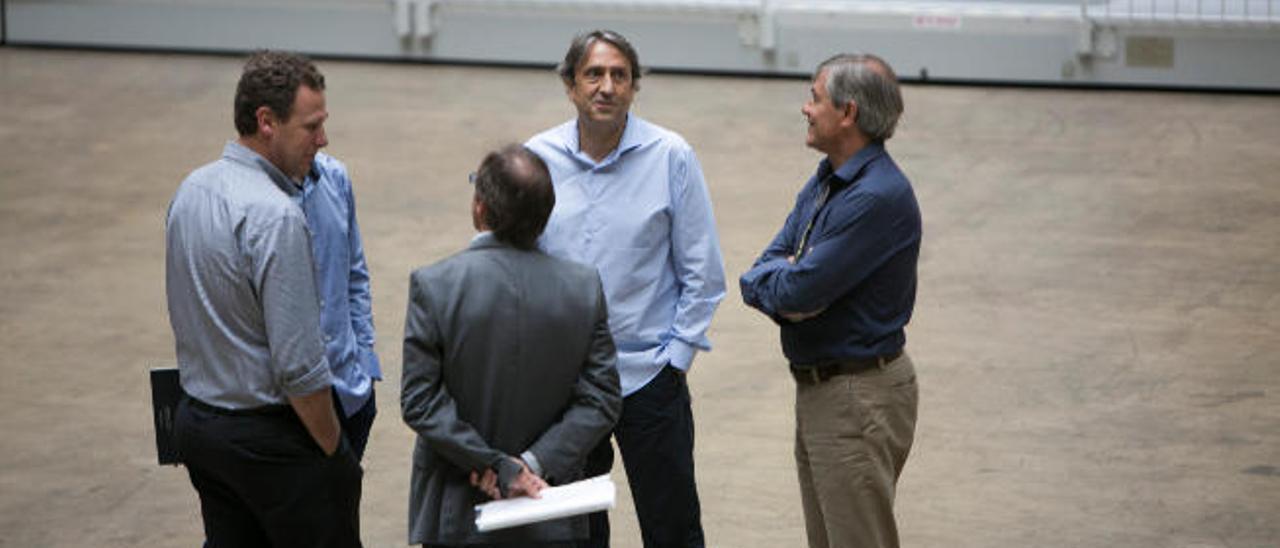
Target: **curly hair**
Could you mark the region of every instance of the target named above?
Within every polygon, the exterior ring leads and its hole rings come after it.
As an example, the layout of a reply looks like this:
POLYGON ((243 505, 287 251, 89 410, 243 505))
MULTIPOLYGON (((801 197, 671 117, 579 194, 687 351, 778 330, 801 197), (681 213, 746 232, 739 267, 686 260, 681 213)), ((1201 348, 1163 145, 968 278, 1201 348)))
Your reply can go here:
POLYGON ((262 106, 266 106, 282 120, 288 120, 299 86, 304 85, 315 91, 323 91, 325 87, 324 77, 310 59, 299 54, 277 51, 261 50, 253 53, 245 64, 235 95, 234 106, 234 120, 237 131, 242 136, 254 135, 257 131, 256 111, 262 106))

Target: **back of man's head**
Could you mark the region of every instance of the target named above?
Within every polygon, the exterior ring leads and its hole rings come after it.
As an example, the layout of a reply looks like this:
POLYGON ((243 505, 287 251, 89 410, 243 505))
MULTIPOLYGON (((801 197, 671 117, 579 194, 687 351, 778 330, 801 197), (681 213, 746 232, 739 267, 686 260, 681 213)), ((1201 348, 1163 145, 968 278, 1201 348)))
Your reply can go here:
POLYGON ((234 122, 240 136, 254 135, 257 131, 257 110, 262 106, 266 106, 282 120, 289 120, 299 86, 304 85, 315 91, 325 91, 325 78, 313 63, 306 57, 295 53, 266 50, 260 50, 252 54, 246 63, 237 87, 234 103, 234 122))
POLYGON ((487 155, 478 170, 475 183, 476 198, 483 206, 483 223, 499 240, 521 249, 533 249, 546 224, 555 203, 555 196, 550 174, 543 160, 521 145, 511 144, 487 155))

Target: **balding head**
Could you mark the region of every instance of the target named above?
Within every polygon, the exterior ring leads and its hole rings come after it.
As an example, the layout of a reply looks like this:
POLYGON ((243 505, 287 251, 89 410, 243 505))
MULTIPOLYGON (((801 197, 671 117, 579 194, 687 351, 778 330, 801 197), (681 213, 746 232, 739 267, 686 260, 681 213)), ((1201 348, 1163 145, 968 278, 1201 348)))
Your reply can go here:
POLYGON ((480 221, 500 240, 521 249, 532 249, 544 229, 555 202, 554 190, 549 172, 544 162, 529 150, 518 144, 511 144, 486 155, 477 173, 475 184, 475 199, 483 208, 480 221))

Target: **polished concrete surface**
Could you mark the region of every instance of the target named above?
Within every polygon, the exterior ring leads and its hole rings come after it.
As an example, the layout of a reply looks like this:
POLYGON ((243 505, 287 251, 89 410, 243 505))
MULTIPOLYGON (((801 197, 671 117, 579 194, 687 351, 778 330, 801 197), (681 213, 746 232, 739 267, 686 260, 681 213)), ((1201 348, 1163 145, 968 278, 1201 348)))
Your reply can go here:
MULTIPOLYGON (((912 86, 905 88, 907 115, 889 148, 914 182, 926 221, 918 305, 908 335, 922 390, 917 442, 900 484, 898 506, 904 545, 935 547, 1259 547, 1280 545, 1280 167, 1280 97, 912 86)), ((146 370, 174 361, 163 295, 163 222, 167 201, 186 172, 215 158, 233 131, 230 108, 239 60, 221 57, 0 49, 0 546, 196 546, 201 538, 198 504, 183 469, 155 465, 146 370)), ((700 356, 691 375, 698 429, 698 473, 710 547, 796 547, 804 538, 791 453, 793 392, 771 323, 741 304, 735 280, 777 229, 818 156, 804 147, 800 109, 808 82, 662 75, 645 77, 636 112, 682 133, 698 152, 711 188, 731 287, 713 325, 714 352, 700 356)), ((573 111, 550 71, 328 61, 330 151, 347 162, 354 178, 374 287, 378 345, 387 373, 365 469, 363 528, 367 546, 404 546, 411 433, 398 419, 399 345, 409 270, 463 248, 471 234, 466 177, 486 150, 568 119, 573 111)), ((614 516, 616 547, 641 546, 625 492, 614 516)))

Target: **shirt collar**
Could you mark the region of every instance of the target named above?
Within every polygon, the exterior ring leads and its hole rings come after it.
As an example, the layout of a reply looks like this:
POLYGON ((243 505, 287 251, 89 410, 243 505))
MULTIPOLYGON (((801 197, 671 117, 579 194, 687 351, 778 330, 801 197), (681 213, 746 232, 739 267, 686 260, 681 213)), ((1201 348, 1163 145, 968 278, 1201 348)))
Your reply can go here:
POLYGON ((301 188, 273 164, 268 160, 256 152, 234 141, 229 141, 224 148, 223 157, 232 161, 258 168, 264 172, 283 192, 290 196, 296 196, 301 192, 301 188))
POLYGON ((567 153, 580 160, 594 165, 603 166, 613 163, 632 150, 654 142, 659 138, 658 134, 648 122, 633 114, 628 113, 623 133, 618 146, 597 164, 594 160, 580 150, 580 134, 576 118, 566 124, 567 134, 564 142, 567 153))
POLYGON ((309 171, 301 183, 297 185, 301 192, 305 195, 309 195, 319 184, 323 173, 320 166, 322 152, 317 152, 313 160, 309 171))
POLYGON ((496 238, 492 231, 485 230, 478 233, 471 239, 469 246, 470 249, 474 249, 499 246, 505 245, 501 241, 496 238))
POLYGON ((852 182, 865 167, 869 163, 874 159, 884 154, 884 144, 879 142, 872 142, 863 147, 852 157, 832 172, 830 161, 824 157, 820 162, 817 175, 820 181, 826 179, 829 175, 833 175, 845 184, 852 182))

